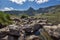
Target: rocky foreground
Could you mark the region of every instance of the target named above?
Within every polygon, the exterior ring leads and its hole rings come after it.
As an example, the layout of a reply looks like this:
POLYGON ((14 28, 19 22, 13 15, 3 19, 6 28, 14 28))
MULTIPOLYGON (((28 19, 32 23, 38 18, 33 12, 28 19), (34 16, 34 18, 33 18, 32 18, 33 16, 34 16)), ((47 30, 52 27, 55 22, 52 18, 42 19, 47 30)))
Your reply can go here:
POLYGON ((27 18, 23 19, 19 19, 15 18, 13 20, 14 24, 8 25, 7 27, 0 29, 0 39, 3 40, 60 40, 60 33, 59 29, 60 31, 60 26, 58 25, 54 25, 51 23, 47 23, 47 20, 46 19, 42 19, 38 18, 40 19, 34 18, 29 18, 25 19, 27 18))

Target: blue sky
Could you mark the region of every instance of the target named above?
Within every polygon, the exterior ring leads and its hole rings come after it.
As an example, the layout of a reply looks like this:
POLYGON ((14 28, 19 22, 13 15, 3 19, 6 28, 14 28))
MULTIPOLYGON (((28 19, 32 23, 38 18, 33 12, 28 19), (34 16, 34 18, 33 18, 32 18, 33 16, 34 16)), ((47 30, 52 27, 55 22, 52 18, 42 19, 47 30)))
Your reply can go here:
POLYGON ((37 9, 50 6, 57 5, 59 5, 60 4, 60 0, 0 0, 0 10, 5 11, 9 10, 7 11, 12 10, 26 10, 30 8, 31 7, 35 9, 37 9))

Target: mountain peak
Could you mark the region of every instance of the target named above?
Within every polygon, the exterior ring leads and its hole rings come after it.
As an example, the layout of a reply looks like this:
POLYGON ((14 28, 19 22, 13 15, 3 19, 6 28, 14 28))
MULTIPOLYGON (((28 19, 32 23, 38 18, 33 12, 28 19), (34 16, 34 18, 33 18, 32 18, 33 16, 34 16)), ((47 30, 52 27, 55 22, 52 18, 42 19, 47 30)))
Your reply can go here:
POLYGON ((28 10, 34 10, 31 6, 28 10))

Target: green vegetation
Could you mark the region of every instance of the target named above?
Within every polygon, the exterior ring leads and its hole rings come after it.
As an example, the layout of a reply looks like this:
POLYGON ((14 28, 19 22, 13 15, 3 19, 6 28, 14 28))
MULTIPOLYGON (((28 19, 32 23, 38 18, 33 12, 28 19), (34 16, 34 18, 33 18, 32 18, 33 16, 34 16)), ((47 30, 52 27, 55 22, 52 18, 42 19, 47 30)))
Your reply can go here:
POLYGON ((33 16, 39 18, 44 18, 48 20, 48 22, 55 24, 59 24, 60 22, 60 12, 56 12, 52 13, 46 13, 37 15, 33 16))
POLYGON ((0 24, 4 25, 8 25, 12 23, 12 20, 10 18, 10 14, 4 13, 5 12, 0 12, 0 24))
POLYGON ((30 17, 26 14, 23 14, 19 16, 22 18, 26 18, 30 17))

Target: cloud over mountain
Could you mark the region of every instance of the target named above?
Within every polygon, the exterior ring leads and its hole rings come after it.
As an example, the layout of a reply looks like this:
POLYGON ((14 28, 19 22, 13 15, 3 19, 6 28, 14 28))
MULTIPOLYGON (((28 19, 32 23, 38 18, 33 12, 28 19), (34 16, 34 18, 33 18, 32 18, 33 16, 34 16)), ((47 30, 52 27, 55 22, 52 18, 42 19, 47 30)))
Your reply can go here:
POLYGON ((31 6, 32 8, 38 10, 36 9, 47 7, 55 5, 59 5, 60 4, 60 0, 0 0, 0 11, 3 10, 4 11, 5 10, 9 10, 7 11, 12 10, 21 10, 21 11, 29 9, 31 6))
POLYGON ((25 0, 11 0, 9 1, 14 2, 18 4, 22 4, 27 1, 25 0))
POLYGON ((6 7, 2 9, 0 9, 1 11, 5 11, 16 10, 14 8, 10 7, 6 7))
POLYGON ((11 0, 9 1, 14 2, 18 4, 22 4, 27 1, 39 3, 38 4, 44 3, 50 1, 48 0, 11 0))
POLYGON ((44 3, 50 1, 48 0, 35 0, 35 2, 39 4, 44 3))

